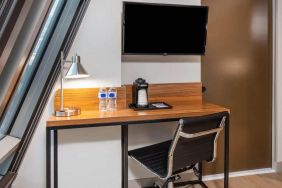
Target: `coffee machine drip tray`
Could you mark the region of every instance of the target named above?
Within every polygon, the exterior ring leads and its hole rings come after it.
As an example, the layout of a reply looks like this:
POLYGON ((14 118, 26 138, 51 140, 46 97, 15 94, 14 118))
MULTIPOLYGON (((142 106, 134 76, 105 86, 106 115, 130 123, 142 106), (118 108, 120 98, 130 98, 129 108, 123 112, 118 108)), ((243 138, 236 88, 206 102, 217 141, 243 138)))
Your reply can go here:
POLYGON ((140 107, 138 106, 137 108, 136 104, 129 104, 129 108, 130 108, 136 111, 147 110, 152 110, 167 109, 171 109, 172 107, 172 106, 164 102, 153 102, 149 103, 148 107, 140 107))

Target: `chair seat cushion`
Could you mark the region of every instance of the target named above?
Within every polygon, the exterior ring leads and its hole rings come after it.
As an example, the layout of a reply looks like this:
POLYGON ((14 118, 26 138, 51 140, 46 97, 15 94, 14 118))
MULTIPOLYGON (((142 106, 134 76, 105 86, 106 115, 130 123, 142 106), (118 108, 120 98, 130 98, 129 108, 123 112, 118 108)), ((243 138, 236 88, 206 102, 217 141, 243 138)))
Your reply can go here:
POLYGON ((163 178, 167 176, 168 153, 169 153, 170 146, 172 141, 170 140, 168 141, 156 144, 141 148, 129 151, 129 156, 136 160, 146 167, 158 176, 163 178))

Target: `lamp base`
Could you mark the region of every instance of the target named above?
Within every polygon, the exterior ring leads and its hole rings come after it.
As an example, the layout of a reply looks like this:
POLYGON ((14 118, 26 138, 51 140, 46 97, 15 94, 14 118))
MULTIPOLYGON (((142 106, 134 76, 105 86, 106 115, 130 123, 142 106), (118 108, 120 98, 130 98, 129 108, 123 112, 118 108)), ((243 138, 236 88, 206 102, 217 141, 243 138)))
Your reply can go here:
POLYGON ((60 111, 55 111, 55 116, 60 117, 67 117, 79 115, 81 114, 81 109, 79 108, 64 108, 64 109, 63 111, 59 110, 60 111))

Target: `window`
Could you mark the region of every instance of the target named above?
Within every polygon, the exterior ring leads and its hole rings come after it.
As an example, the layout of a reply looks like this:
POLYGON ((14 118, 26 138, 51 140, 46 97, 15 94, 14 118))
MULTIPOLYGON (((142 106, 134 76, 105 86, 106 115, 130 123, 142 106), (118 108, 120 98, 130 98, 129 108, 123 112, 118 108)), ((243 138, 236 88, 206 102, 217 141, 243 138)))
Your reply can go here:
POLYGON ((39 64, 44 50, 47 45, 48 40, 55 25, 57 18, 62 7, 64 1, 59 0, 55 0, 41 32, 33 50, 26 64, 17 86, 11 99, 1 120, 0 125, 0 134, 5 135, 12 128, 11 126, 21 103, 29 86, 35 71, 39 64))
MULTIPOLYGON (((0 134, 4 137, 7 135, 21 140, 14 154, 0 165, 0 174, 5 175, 8 170, 11 173, 16 173, 19 167, 38 123, 51 91, 56 81, 59 74, 60 62, 60 52, 63 51, 66 55, 69 50, 85 13, 89 4, 90 0, 50 0, 52 4, 48 14, 45 18, 45 22, 42 25, 40 32, 28 58, 7 106, 4 112, 0 118, 0 134)), ((3 182, 2 183, 0 179, 0 188, 3 182)), ((32 2, 40 2, 35 0, 32 2)), ((44 3, 48 1, 40 1, 44 3)))

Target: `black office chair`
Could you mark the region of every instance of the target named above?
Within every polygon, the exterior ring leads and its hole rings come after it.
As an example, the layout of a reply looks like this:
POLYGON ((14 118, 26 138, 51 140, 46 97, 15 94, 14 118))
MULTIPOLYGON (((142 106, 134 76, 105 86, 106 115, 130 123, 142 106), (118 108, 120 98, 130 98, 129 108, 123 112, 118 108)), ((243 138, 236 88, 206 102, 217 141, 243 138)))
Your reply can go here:
POLYGON ((205 188, 208 188, 202 180, 202 161, 212 162, 215 160, 217 151, 217 143, 218 137, 225 125, 226 118, 228 118, 228 111, 204 116, 180 119, 179 124, 173 139, 168 141, 137 149, 129 151, 129 156, 134 159, 143 166, 155 174, 165 182, 161 184, 156 184, 152 187, 169 188, 192 185, 198 184, 205 188), (198 180, 174 183, 181 178, 180 174, 189 170, 193 170, 198 179, 198 180))

